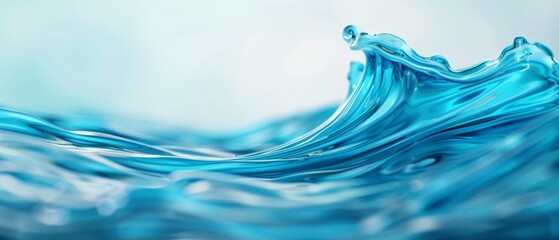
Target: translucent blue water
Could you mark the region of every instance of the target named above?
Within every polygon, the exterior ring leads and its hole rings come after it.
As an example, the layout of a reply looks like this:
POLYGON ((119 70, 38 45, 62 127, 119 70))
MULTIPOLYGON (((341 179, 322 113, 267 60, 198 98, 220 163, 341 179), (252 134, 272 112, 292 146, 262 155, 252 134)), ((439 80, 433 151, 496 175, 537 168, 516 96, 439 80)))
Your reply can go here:
POLYGON ((349 75, 350 90, 345 101, 339 106, 281 120, 234 135, 211 136, 189 130, 155 128, 151 125, 121 124, 112 119, 39 117, 5 109, 0 112, 0 238, 25 239, 507 239, 515 238, 550 239, 559 237, 559 67, 548 47, 518 37, 498 58, 463 70, 453 70, 443 57, 421 57, 399 38, 389 34, 370 35, 350 25, 344 31, 344 38, 353 50, 364 51, 366 64, 352 63, 349 75))

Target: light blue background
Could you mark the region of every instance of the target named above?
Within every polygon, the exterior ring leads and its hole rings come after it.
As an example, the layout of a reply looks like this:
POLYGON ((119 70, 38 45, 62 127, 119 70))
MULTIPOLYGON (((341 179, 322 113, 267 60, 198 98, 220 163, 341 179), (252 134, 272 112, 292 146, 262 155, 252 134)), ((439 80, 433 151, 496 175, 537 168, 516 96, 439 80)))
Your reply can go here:
POLYGON ((449 1, 247 1, 0 1, 0 104, 18 110, 62 114, 79 111, 94 111, 106 114, 171 123, 211 130, 228 130, 338 102, 344 98, 347 86, 345 79, 350 60, 361 60, 361 54, 350 51, 340 36, 344 25, 355 24, 371 33, 390 32, 403 38, 422 55, 445 55, 454 67, 465 67, 485 59, 493 59, 518 35, 547 44, 554 52, 559 53, 559 3, 555 1, 449 1))

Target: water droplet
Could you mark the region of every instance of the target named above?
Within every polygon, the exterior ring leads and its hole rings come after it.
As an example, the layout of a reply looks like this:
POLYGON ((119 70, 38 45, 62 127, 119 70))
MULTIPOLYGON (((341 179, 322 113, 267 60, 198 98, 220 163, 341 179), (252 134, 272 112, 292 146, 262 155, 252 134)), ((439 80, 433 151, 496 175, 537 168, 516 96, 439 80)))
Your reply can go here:
POLYGON ((350 26, 345 27, 343 33, 343 37, 345 41, 351 45, 355 43, 359 37, 359 36, 364 35, 368 35, 367 33, 352 25, 348 25, 350 26))

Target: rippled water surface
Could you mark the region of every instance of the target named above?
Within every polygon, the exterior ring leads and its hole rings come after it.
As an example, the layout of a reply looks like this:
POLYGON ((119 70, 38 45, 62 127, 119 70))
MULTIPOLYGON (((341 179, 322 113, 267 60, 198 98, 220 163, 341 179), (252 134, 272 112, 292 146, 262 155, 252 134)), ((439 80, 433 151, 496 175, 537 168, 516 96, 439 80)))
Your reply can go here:
POLYGON ((351 63, 348 96, 340 105, 280 120, 236 134, 216 136, 189 130, 157 127, 99 118, 43 117, 5 109, 0 110, 0 238, 15 239, 406 239, 509 239, 513 238, 550 239, 559 238, 559 68, 550 50, 544 45, 518 38, 496 59, 463 70, 453 70, 442 56, 421 57, 402 40, 390 34, 370 35, 350 25, 342 34, 352 50, 362 51, 366 57, 366 63, 351 63))

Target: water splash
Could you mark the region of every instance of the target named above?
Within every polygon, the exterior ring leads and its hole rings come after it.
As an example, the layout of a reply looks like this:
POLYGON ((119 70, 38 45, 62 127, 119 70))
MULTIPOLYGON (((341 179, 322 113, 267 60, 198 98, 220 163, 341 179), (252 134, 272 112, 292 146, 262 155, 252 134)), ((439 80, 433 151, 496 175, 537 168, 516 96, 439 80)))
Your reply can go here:
POLYGON ((187 130, 159 131, 119 127, 110 121, 86 119, 39 117, 4 109, 0 113, 0 237, 23 239, 200 239, 358 239, 557 238, 559 233, 559 67, 547 46, 517 38, 498 58, 463 70, 453 70, 442 56, 420 57, 401 39, 389 34, 370 35, 350 25, 342 35, 353 50, 364 51, 366 64, 352 63, 349 75, 350 88, 346 100, 337 108, 329 108, 277 121, 236 135, 210 136, 187 130))

